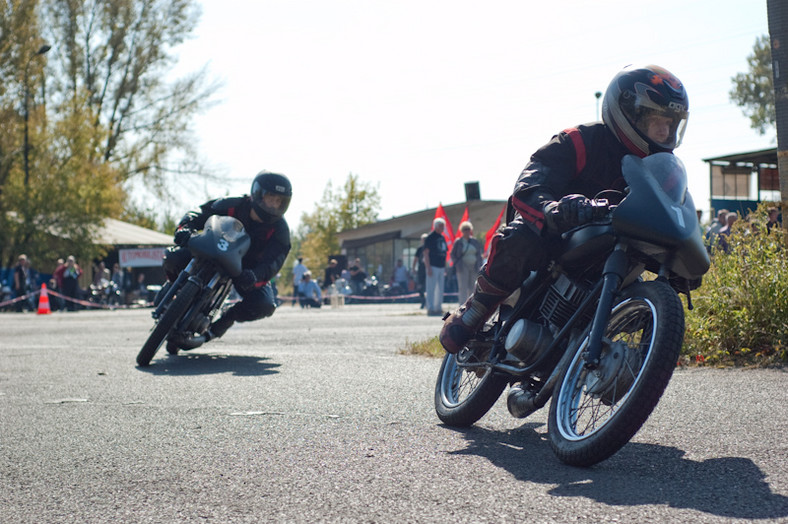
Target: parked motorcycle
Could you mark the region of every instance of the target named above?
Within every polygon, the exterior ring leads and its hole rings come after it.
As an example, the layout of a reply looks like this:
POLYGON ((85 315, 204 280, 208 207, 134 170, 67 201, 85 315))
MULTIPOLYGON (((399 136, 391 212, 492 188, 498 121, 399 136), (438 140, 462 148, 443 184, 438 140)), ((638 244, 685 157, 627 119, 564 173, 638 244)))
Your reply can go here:
POLYGON ((187 245, 193 257, 174 282, 165 284, 157 297, 152 315, 156 322, 149 337, 141 349, 136 360, 139 366, 147 366, 161 345, 167 339, 167 353, 177 354, 180 349, 189 350, 200 346, 207 341, 206 334, 214 318, 221 310, 232 289, 232 278, 241 274, 243 258, 250 246, 251 240, 240 221, 231 217, 214 215, 208 219, 202 232, 192 235, 187 245))
POLYGON ((621 201, 616 205, 596 198, 596 220, 565 233, 551 252, 552 262, 544 269, 533 272, 457 355, 447 354, 439 371, 434 398, 437 416, 449 426, 471 426, 492 407, 508 384, 507 406, 512 415, 521 419, 544 407, 552 397, 547 424, 551 448, 561 461, 572 466, 591 466, 612 456, 632 438, 649 417, 668 384, 678 359, 684 336, 684 309, 677 293, 685 293, 691 310, 690 292, 711 265, 699 231, 695 207, 687 188, 687 174, 679 158, 662 152, 642 159, 629 155, 622 160, 622 170, 629 187, 623 195, 604 194, 621 201))
POLYGON ((106 278, 102 278, 99 282, 90 284, 89 293, 90 291, 89 301, 98 304, 109 306, 115 305, 121 302, 120 290, 115 282, 106 278))

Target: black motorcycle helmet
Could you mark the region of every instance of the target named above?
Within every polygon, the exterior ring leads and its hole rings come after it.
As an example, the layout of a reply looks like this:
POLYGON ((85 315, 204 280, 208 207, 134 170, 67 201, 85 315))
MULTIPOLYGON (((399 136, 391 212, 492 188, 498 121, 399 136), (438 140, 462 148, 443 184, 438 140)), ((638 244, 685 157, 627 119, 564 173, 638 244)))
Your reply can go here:
POLYGON ((292 195, 292 187, 288 178, 284 175, 263 171, 255 177, 253 182, 250 195, 253 209, 263 222, 272 223, 282 218, 289 206, 292 195), (278 198, 270 198, 271 195, 280 197, 278 198))
POLYGON ((663 68, 653 65, 642 67, 627 67, 615 76, 608 87, 603 101, 602 114, 603 121, 614 133, 621 143, 637 156, 644 157, 657 152, 671 152, 681 143, 688 119, 688 98, 685 88, 678 78, 663 68), (656 116, 669 119, 669 131, 666 138, 658 142, 651 139, 646 135, 649 118, 656 116))

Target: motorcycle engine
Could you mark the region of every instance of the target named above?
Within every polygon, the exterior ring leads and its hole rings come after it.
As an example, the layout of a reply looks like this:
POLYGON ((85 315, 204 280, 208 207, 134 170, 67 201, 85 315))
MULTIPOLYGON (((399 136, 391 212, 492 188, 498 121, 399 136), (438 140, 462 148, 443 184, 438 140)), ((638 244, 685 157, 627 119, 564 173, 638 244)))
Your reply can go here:
POLYGON ((188 333, 193 333, 202 334, 210 327, 211 321, 210 317, 203 315, 195 315, 195 316, 190 323, 187 329, 188 333))
MULTIPOLYGON (((570 280, 567 276, 562 274, 548 290, 543 300, 539 310, 543 318, 548 321, 555 333, 566 324, 566 323, 576 311, 585 298, 589 295, 590 289, 585 282, 581 283, 577 283, 570 280)), ((593 313, 591 311, 588 315, 589 322, 593 313)))
MULTIPOLYGON (((543 321, 538 322, 524 318, 519 319, 515 322, 507 335, 505 342, 505 348, 507 352, 526 364, 531 365, 541 358, 550 347, 553 342, 553 338, 577 310, 579 306, 589 293, 588 287, 574 282, 562 274, 548 290, 540 306, 539 311, 543 321)), ((591 313, 587 317, 590 322, 591 313)))

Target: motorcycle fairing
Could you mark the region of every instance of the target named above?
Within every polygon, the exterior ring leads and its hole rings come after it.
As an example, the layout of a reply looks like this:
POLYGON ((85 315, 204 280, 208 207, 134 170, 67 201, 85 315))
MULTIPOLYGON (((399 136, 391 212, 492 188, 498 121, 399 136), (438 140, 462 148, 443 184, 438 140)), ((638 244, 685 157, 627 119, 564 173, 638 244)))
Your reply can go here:
POLYGON ((681 161, 671 153, 658 153, 642 159, 633 155, 626 155, 622 161, 622 171, 630 191, 612 213, 612 223, 617 235, 626 237, 632 246, 658 261, 679 276, 689 279, 695 279, 706 273, 710 266, 710 260, 701 237, 694 203, 687 189, 686 171, 681 161))
POLYGON ((238 276, 242 271, 242 260, 249 249, 251 240, 240 221, 232 217, 227 216, 213 215, 207 221, 202 232, 191 237, 188 246, 194 256, 201 258, 209 258, 213 260, 232 277, 238 276))

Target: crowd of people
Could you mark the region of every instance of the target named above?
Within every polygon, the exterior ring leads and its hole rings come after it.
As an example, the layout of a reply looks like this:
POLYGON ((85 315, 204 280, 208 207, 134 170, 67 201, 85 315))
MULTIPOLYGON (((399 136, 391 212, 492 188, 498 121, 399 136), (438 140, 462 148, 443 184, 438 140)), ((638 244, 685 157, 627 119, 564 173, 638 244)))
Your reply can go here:
POLYGON ((482 243, 473 236, 474 230, 471 221, 463 221, 459 228, 459 235, 450 247, 444 236, 445 220, 438 218, 433 221, 431 231, 420 236, 421 241, 411 260, 396 258, 390 274, 384 275, 382 265, 370 273, 359 257, 346 262, 331 258, 324 270, 322 279, 316 279, 304 263, 303 256, 298 256, 292 270, 292 306, 299 305, 304 308, 317 308, 329 303, 331 295, 342 294, 355 298, 380 297, 416 296, 421 309, 426 309, 429 316, 440 316, 444 315, 443 306, 447 294, 456 292, 459 301, 463 303, 472 293, 475 280, 484 260, 484 249, 482 243))
MULTIPOLYGON (((459 229, 460 235, 449 248, 443 233, 445 226, 443 219, 438 218, 433 221, 431 233, 424 233, 410 265, 400 258, 396 262, 384 288, 385 294, 395 296, 417 293, 419 306, 432 316, 442 316, 446 288, 456 286, 458 303, 463 304, 473 293, 476 280, 485 260, 482 243, 473 236, 473 224, 469 221, 461 222, 459 229)), ((57 292, 50 297, 51 309, 73 311, 80 308, 79 301, 91 301, 109 305, 127 304, 147 300, 149 292, 144 273, 134 276, 130 268, 122 269, 118 263, 114 263, 111 271, 102 260, 94 265, 91 284, 84 288, 79 285, 83 272, 73 255, 59 260, 51 276, 42 274, 34 269, 28 256, 21 253, 13 269, 3 276, 1 301, 27 296, 26 300, 17 301, 9 308, 19 312, 36 310, 38 300, 35 292, 45 282, 49 290, 57 292)), ((370 276, 360 258, 356 258, 343 269, 337 259, 331 258, 324 270, 322 279, 316 279, 299 256, 293 268, 293 306, 298 305, 303 308, 318 308, 329 302, 331 295, 342 293, 353 295, 380 295, 378 271, 370 276)), ((709 253, 729 251, 729 239, 734 225, 740 218, 737 212, 721 209, 708 227, 700 226, 709 253)), ((779 208, 770 206, 766 223, 759 222, 749 215, 743 219, 751 226, 741 230, 747 233, 763 230, 768 234, 781 228, 779 208)), ((698 211, 698 221, 702 224, 702 213, 698 211)))
MULTIPOLYGON (((704 230, 704 237, 707 249, 711 255, 718 249, 726 253, 730 252, 730 247, 729 238, 734 230, 734 225, 740 218, 738 212, 725 209, 721 209, 717 213, 716 217, 708 227, 704 230)), ((769 234, 782 227, 780 220, 780 210, 776 207, 769 207, 767 211, 767 222, 761 223, 750 214, 743 219, 749 224, 749 228, 742 229, 747 233, 755 233, 763 231, 769 234)))
POLYGON ((118 263, 114 264, 112 270, 107 269, 105 262, 100 261, 93 266, 93 277, 88 285, 84 286, 80 283, 84 272, 73 255, 57 260, 55 270, 50 274, 40 272, 32 266, 30 258, 25 254, 19 254, 15 267, 0 279, 2 290, 0 294, 0 303, 24 297, 22 300, 17 300, 7 308, 17 312, 37 311, 39 299, 37 292, 45 283, 48 293, 51 311, 75 311, 83 308, 87 302, 110 306, 126 305, 138 301, 148 302, 149 292, 144 273, 139 273, 135 278, 130 267, 122 269, 118 263))

